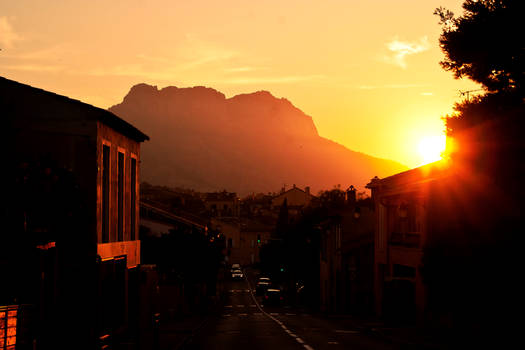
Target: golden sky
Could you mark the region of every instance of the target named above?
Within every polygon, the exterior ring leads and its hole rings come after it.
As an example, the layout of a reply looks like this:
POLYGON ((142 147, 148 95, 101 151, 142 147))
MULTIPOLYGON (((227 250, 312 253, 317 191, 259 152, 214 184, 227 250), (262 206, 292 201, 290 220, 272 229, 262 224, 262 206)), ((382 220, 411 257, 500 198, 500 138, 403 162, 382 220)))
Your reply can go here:
POLYGON ((229 96, 266 89, 277 97, 284 97, 313 118, 320 135, 342 144, 353 150, 398 161, 413 168, 426 160, 418 151, 422 139, 439 138, 444 128, 441 116, 451 112, 454 101, 459 101, 458 91, 478 88, 468 80, 457 81, 438 65, 443 56, 437 43, 441 29, 433 12, 436 7, 444 6, 459 14, 462 0, 219 0, 89 0, 19 0, 0 2, 0 75, 105 108, 120 102, 132 85, 143 82, 161 87, 172 85, 180 87, 203 85, 217 89, 229 96))

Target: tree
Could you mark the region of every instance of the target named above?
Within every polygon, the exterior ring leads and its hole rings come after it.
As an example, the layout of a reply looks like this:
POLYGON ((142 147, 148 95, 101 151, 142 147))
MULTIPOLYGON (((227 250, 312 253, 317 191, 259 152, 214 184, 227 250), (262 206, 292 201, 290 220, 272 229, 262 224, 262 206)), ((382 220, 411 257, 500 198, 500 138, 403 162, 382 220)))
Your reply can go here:
POLYGON ((458 17, 446 9, 438 8, 434 13, 439 16, 443 31, 439 42, 446 58, 440 63, 445 70, 453 72, 456 78, 466 77, 480 84, 486 93, 455 105, 455 113, 445 117, 447 134, 456 140, 458 146, 452 158, 456 176, 447 182, 435 184, 430 191, 428 237, 424 250, 422 274, 428 289, 430 309, 437 313, 451 313, 454 321, 473 328, 480 327, 507 332, 511 326, 512 312, 516 312, 514 306, 521 297, 519 282, 513 276, 520 274, 518 247, 522 247, 524 223, 522 213, 525 208, 521 175, 524 171, 525 91, 525 39, 516 33, 520 33, 525 0, 466 0, 463 4, 464 13, 458 17))
POLYGON ((446 57, 440 64, 445 70, 453 72, 456 78, 467 77, 476 82, 480 83, 489 92, 503 92, 516 93, 523 97, 525 85, 525 36, 518 34, 523 31, 523 15, 525 7, 525 2, 521 0, 466 0, 463 5, 464 12, 462 16, 455 18, 452 12, 440 7, 433 12, 440 17, 440 22, 443 26, 443 30, 440 40, 440 45, 446 57))
POLYGON ((443 30, 440 40, 440 46, 446 58, 440 63, 445 70, 453 72, 456 78, 466 77, 481 84, 485 94, 456 104, 454 113, 445 117, 448 136, 454 137, 459 145, 454 155, 459 164, 470 167, 475 173, 486 172, 488 176, 503 185, 516 185, 516 173, 523 170, 523 152, 525 148, 523 134, 525 130, 525 37, 518 35, 522 30, 522 18, 525 8, 525 0, 466 0, 463 4, 464 13, 457 17, 450 11, 440 7, 433 12, 439 16, 443 30))

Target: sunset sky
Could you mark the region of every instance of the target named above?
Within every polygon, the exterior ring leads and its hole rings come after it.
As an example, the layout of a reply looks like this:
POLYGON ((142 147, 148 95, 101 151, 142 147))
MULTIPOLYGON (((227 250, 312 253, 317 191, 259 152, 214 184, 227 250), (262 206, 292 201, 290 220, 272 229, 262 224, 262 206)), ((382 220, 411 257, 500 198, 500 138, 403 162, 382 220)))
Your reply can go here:
POLYGON ((180 87, 203 85, 215 88, 229 96, 266 89, 277 97, 284 97, 313 118, 320 135, 342 144, 353 150, 398 161, 411 167, 421 165, 426 159, 419 151, 428 139, 439 139, 444 129, 441 117, 451 112, 453 103, 460 100, 458 91, 479 88, 468 80, 458 81, 439 67, 439 61, 444 57, 437 44, 441 29, 432 11, 440 5, 460 14, 461 0, 277 0, 254 1, 238 0, 136 0, 91 1, 19 0, 0 2, 0 76, 65 95, 104 108, 119 103, 132 85, 143 82, 161 87, 172 85, 180 87))

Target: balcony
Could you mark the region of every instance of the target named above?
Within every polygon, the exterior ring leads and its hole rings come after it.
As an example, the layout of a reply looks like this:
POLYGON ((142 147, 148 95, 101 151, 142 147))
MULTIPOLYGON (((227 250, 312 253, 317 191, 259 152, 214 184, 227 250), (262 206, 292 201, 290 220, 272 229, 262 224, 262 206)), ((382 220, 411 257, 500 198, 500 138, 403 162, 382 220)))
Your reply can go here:
POLYGON ((411 233, 403 232, 392 232, 390 236, 389 244, 395 246, 400 246, 412 248, 419 248, 420 246, 421 237, 420 233, 416 233, 410 232, 411 233))
POLYGON ((140 240, 135 240, 133 241, 122 241, 106 243, 99 243, 97 247, 97 252, 101 259, 107 259, 116 257, 126 255, 127 264, 127 268, 131 268, 136 266, 136 265, 140 264, 140 240))

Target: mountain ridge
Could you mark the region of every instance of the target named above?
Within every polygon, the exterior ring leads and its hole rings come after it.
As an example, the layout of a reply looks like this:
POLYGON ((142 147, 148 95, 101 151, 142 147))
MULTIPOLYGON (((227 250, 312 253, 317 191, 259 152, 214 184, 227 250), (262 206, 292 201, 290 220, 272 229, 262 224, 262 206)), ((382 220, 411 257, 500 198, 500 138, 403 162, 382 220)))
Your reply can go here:
POLYGON ((142 179, 153 184, 192 188, 196 190, 209 191, 225 189, 243 194, 255 192, 273 192, 281 188, 284 183, 311 187, 314 191, 331 188, 338 183, 345 187, 352 184, 360 189, 374 176, 387 176, 409 168, 396 162, 371 156, 361 152, 351 150, 336 142, 320 136, 311 116, 307 115, 285 98, 277 98, 266 90, 236 95, 229 98, 219 91, 212 88, 201 86, 182 88, 171 86, 160 89, 155 86, 142 83, 134 85, 120 103, 108 108, 112 112, 128 121, 149 135, 152 140, 142 146, 142 179))

